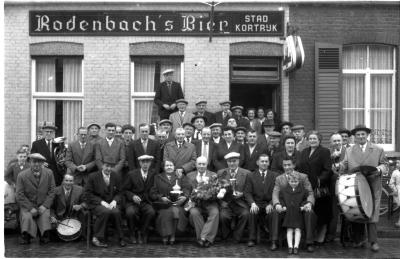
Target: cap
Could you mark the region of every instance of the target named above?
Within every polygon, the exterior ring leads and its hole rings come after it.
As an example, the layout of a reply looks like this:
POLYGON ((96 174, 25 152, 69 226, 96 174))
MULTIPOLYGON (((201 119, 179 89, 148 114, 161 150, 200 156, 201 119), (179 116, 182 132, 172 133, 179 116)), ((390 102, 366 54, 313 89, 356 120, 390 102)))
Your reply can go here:
POLYGON ((40 128, 44 129, 47 128, 55 130, 57 130, 57 128, 53 122, 45 121, 44 120, 42 127, 40 128))
POLYGON ((42 155, 39 153, 33 153, 29 155, 28 154, 28 159, 33 159, 41 161, 46 161, 46 158, 42 155))
POLYGON ((297 130, 303 129, 303 131, 305 127, 303 126, 305 125, 294 125, 291 129, 292 131, 297 130))
POLYGON ((187 122, 183 124, 182 127, 185 128, 187 126, 189 126, 193 128, 194 130, 195 128, 195 126, 191 123, 187 122))
POLYGON ((274 137, 278 138, 281 137, 282 134, 281 133, 276 131, 273 131, 268 134, 269 136, 270 137, 274 137))
POLYGON ((171 121, 168 119, 164 119, 160 121, 159 120, 159 125, 166 123, 168 123, 172 126, 173 125, 172 121, 171 121))
POLYGON ((239 126, 240 127, 236 127, 235 132, 235 133, 239 131, 244 131, 246 134, 247 130, 245 127, 239 126))
POLYGON ((143 155, 141 157, 140 155, 137 159, 140 161, 145 160, 150 160, 154 159, 154 157, 149 155, 143 155))
POLYGON ((99 128, 97 129, 101 129, 100 125, 96 123, 92 123, 88 125, 87 129, 89 129, 93 126, 95 126, 99 128))
POLYGON ((176 70, 172 69, 167 69, 163 71, 162 74, 165 75, 171 73, 172 73, 176 70))
POLYGON ((207 104, 207 101, 203 100, 199 101, 194 104, 196 105, 203 104, 201 103, 207 104))
POLYGON ((184 99, 178 99, 174 102, 177 104, 179 103, 183 103, 188 104, 188 103, 189 102, 184 99))
POLYGON ((231 110, 235 110, 238 109, 243 110, 244 109, 243 106, 235 106, 231 108, 231 110))
POLYGON ((209 128, 212 128, 210 129, 217 127, 218 127, 222 128, 222 124, 220 123, 214 123, 210 125, 209 128))
POLYGON ((223 101, 218 104, 222 105, 227 104, 231 104, 231 101, 227 100, 225 101, 223 101))
POLYGON ((240 154, 236 152, 231 152, 227 154, 224 156, 225 161, 226 160, 228 160, 232 158, 240 158, 240 154))
POLYGON ((203 119, 206 124, 207 122, 207 118, 205 116, 199 115, 194 116, 191 120, 191 123, 194 123, 197 119, 202 118, 203 119))
POLYGON ((281 128, 286 125, 290 126, 288 127, 293 127, 293 123, 292 123, 288 121, 284 121, 280 124, 280 128, 281 128))
POLYGON ((262 122, 262 126, 275 126, 275 122, 271 119, 265 119, 263 123, 262 122))
POLYGON ((364 131, 368 134, 372 133, 371 132, 371 129, 366 127, 365 125, 361 124, 360 125, 356 125, 354 129, 351 130, 351 134, 354 135, 355 135, 356 132, 360 131, 364 131))
POLYGON ((339 135, 340 134, 345 133, 349 136, 353 135, 352 134, 351 131, 345 128, 342 128, 338 130, 339 135))

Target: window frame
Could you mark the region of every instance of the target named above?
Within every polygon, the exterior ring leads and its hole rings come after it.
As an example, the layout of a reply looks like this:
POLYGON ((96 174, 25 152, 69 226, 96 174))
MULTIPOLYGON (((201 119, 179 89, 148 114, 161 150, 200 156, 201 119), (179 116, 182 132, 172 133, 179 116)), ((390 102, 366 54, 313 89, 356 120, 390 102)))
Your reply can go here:
MULTIPOLYGON (((361 109, 364 109, 364 121, 366 126, 370 128, 371 122, 371 75, 392 75, 392 108, 391 106, 392 114, 392 144, 376 144, 384 149, 384 151, 395 151, 396 136, 395 132, 396 110, 396 71, 396 47, 391 45, 379 44, 352 44, 350 45, 345 45, 344 48, 349 46, 353 46, 357 45, 366 46, 367 50, 367 62, 366 60, 367 67, 364 69, 342 69, 342 75, 351 74, 364 75, 365 84, 364 85, 364 107, 361 109), (373 45, 389 46, 393 48, 393 69, 371 69, 369 64, 370 54, 370 46, 373 45)), ((343 115, 345 110, 357 110, 354 108, 344 108, 342 104, 342 113, 343 115)))
MULTIPOLYGON (((43 57, 50 57, 48 56, 32 56, 31 59, 31 143, 37 139, 37 104, 38 101, 80 101, 82 104, 81 119, 82 117, 81 126, 84 122, 84 63, 84 59, 82 56, 81 63, 82 74, 81 79, 82 88, 81 92, 40 92, 36 91, 36 59, 43 57)), ((57 57, 67 57, 65 56, 54 56, 57 57)), ((74 140, 68 140, 69 142, 74 140)))

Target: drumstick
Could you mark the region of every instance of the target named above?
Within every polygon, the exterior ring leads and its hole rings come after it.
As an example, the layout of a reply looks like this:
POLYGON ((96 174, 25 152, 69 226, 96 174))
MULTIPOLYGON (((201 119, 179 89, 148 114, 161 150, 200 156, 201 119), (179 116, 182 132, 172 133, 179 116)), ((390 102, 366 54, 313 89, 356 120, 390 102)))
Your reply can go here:
POLYGON ((68 225, 69 224, 65 224, 60 221, 57 221, 57 223, 68 227, 70 228, 74 228, 73 227, 68 225))

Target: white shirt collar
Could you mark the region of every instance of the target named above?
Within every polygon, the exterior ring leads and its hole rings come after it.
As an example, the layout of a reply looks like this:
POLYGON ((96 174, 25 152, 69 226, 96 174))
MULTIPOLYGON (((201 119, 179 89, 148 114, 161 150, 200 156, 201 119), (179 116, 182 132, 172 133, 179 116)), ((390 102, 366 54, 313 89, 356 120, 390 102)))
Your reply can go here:
POLYGON ((103 172, 102 171, 103 178, 110 178, 111 174, 109 175, 107 175, 103 172))

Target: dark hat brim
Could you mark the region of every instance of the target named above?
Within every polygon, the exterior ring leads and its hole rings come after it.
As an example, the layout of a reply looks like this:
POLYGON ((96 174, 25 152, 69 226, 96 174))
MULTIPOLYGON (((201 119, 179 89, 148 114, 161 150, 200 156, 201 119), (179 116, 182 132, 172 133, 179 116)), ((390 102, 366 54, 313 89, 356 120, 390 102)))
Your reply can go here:
POLYGON ((371 129, 366 127, 358 127, 351 130, 351 135, 355 135, 358 131, 364 131, 368 134, 372 133, 371 132, 371 129))
POLYGON ((194 123, 196 119, 202 118, 206 124, 207 122, 207 118, 205 116, 198 115, 194 116, 191 120, 192 125, 194 123))

